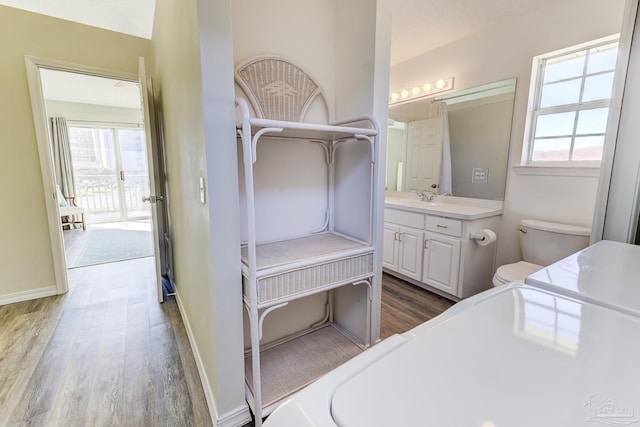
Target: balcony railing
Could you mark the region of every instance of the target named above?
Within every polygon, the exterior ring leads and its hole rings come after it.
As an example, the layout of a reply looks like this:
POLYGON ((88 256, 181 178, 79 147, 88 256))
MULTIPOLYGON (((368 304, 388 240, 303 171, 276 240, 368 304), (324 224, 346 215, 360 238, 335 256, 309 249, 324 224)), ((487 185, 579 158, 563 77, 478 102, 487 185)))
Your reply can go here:
POLYGON ((76 203, 85 209, 87 222, 92 223, 113 220, 146 218, 150 216, 149 204, 142 201, 142 197, 149 194, 148 185, 148 177, 141 175, 128 175, 124 181, 122 197, 119 193, 118 184, 116 176, 112 175, 76 175, 76 203))

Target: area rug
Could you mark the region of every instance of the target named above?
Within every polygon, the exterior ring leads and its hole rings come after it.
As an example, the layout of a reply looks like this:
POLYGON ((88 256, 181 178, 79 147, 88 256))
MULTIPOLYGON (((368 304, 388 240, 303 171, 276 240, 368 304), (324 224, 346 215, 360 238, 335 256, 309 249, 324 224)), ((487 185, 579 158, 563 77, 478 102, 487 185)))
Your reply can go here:
POLYGON ((82 267, 92 265, 126 260, 136 258, 152 256, 154 255, 152 236, 150 231, 146 231, 119 229, 102 229, 98 230, 90 230, 85 243, 79 254, 69 267, 70 268, 82 267))

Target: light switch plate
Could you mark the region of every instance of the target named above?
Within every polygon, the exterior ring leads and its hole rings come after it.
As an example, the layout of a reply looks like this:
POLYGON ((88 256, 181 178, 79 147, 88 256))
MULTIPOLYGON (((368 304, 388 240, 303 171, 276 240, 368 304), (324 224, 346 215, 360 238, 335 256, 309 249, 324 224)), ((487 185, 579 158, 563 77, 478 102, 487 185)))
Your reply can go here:
POLYGON ((205 204, 205 178, 200 176, 199 181, 200 201, 203 204, 205 204))

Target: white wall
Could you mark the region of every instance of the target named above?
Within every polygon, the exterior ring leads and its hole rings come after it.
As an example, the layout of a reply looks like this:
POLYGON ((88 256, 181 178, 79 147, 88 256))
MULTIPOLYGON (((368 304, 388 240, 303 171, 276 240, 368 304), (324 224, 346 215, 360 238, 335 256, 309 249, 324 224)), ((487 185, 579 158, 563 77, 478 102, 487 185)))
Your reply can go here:
POLYGON ((233 0, 232 5, 234 66, 252 57, 266 55, 274 55, 290 59, 308 72, 324 90, 324 94, 330 110, 333 110, 335 78, 334 69, 335 27, 336 23, 334 17, 336 0, 301 0, 297 1, 282 0, 257 1, 253 0, 233 0))
POLYGON ((456 196, 486 199, 503 200, 507 171, 508 156, 513 106, 513 97, 503 96, 483 100, 461 103, 448 106, 448 113, 451 153, 452 175, 452 193, 456 196), (472 183, 473 168, 485 168, 489 170, 487 182, 483 183, 472 183))
POLYGON ((590 226, 592 221, 597 188, 597 177, 532 176, 516 174, 512 166, 519 164, 523 147, 524 129, 532 61, 533 56, 620 32, 625 0, 606 1, 602 0, 565 0, 520 17, 484 32, 437 49, 392 67, 390 92, 443 77, 454 76, 456 90, 513 77, 517 79, 504 210, 500 228, 496 264, 500 265, 518 260, 520 256, 516 227, 519 220, 524 217, 529 217, 590 226))
MULTIPOLYGON (((602 190, 609 190, 603 232, 603 239, 634 243, 636 237, 640 207, 640 147, 639 138, 640 132, 638 118, 640 106, 640 16, 635 19, 630 18, 630 22, 636 21, 628 64, 627 78, 625 86, 616 146, 613 161, 610 187, 602 190)), ((633 10, 637 9, 637 3, 633 5, 633 10)))
MULTIPOLYGON (((249 0, 236 0, 232 3, 234 64, 256 56, 272 54, 290 59, 308 72, 322 87, 328 109, 328 117, 339 119, 376 112, 375 96, 382 97, 386 109, 388 73, 388 27, 382 27, 387 40, 375 32, 379 13, 377 3, 366 0, 333 1, 319 0, 277 0, 266 2, 257 2, 249 0), (386 52, 386 57, 375 49, 386 52)), ((275 203, 267 200, 257 200, 257 208, 270 216, 269 221, 256 224, 263 229, 270 223, 269 234, 261 232, 263 238, 284 237, 295 231, 317 226, 317 215, 303 212, 313 209, 321 212, 327 194, 306 182, 305 187, 313 190, 297 195, 294 206, 287 208, 290 212, 302 211, 290 221, 286 215, 277 216, 276 211, 287 206, 283 201, 275 203)), ((310 309, 308 301, 295 301, 266 320, 275 325, 277 318, 289 319, 288 325, 283 323, 282 334, 287 332, 293 318, 302 325, 314 323, 324 311, 324 299, 315 298, 319 310, 310 309)), ((276 146, 278 142, 264 143, 275 150, 269 156, 277 158, 282 164, 308 167, 301 159, 316 157, 318 148, 308 144, 292 149, 276 146)), ((258 185, 280 198, 279 191, 284 183, 277 180, 270 163, 267 167, 255 166, 260 178, 258 185)), ((359 210, 362 219, 368 217, 369 198, 364 205, 351 195, 348 202, 359 210)), ((323 184, 326 177, 313 168, 305 180, 318 176, 317 182, 323 184)), ((346 217, 338 214, 337 227, 348 227, 346 217)), ((368 194, 367 188, 361 188, 355 195, 368 194)), ((366 227, 366 223, 360 220, 357 225, 366 227)), ((266 341, 276 336, 268 335, 266 341)), ((386 112, 381 117, 386 121, 386 112)), ((338 199, 343 194, 339 190, 338 199)), ((350 209, 352 219, 354 209, 350 209)))
MULTIPOLYGON (((387 140, 388 98, 389 79, 391 15, 389 1, 381 0, 374 2, 367 0, 339 1, 336 18, 337 25, 336 80, 336 118, 346 118, 364 114, 371 114, 376 118, 380 126, 378 153, 378 173, 373 184, 373 190, 377 198, 373 213, 377 253, 376 263, 377 273, 372 295, 374 311, 371 328, 373 341, 379 337, 380 321, 382 258, 382 240, 384 201, 387 140)), ((356 287, 343 287, 337 291, 344 294, 344 300, 352 300, 363 301, 363 290, 356 287)), ((350 307, 346 306, 342 311, 338 306, 336 319, 351 323, 352 330, 362 329, 349 315, 350 307)))

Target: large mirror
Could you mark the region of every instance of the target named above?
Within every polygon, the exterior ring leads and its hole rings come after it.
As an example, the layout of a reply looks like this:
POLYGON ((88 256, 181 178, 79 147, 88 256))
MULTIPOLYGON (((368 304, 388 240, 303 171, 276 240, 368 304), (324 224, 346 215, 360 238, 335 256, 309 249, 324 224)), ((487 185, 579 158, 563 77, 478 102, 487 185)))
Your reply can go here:
POLYGON ((505 80, 454 92, 450 92, 445 95, 390 105, 389 115, 396 123, 388 128, 387 163, 386 190, 409 192, 428 192, 483 199, 503 200, 504 196, 516 78, 505 80))

